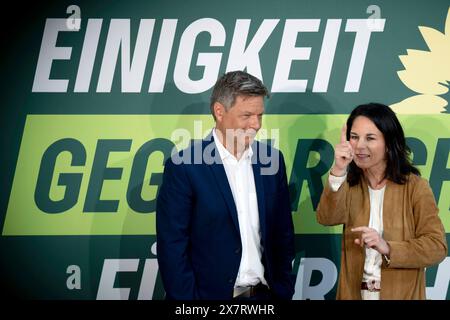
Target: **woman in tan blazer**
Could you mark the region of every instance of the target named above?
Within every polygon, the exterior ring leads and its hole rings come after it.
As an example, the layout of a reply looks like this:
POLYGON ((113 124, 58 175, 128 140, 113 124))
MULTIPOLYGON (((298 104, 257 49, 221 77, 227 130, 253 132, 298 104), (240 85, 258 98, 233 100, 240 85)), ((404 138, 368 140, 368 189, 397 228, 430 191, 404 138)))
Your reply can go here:
POLYGON ((444 229, 438 214, 438 210, 434 197, 427 181, 420 177, 420 173, 411 163, 409 159, 410 151, 406 144, 403 130, 394 112, 388 107, 381 104, 372 103, 359 106, 353 110, 341 132, 341 141, 335 148, 335 161, 317 209, 317 221, 324 225, 334 225, 343 224, 341 260, 337 299, 360 299, 367 300, 390 299, 425 299, 425 267, 439 263, 447 256, 447 246, 444 229))

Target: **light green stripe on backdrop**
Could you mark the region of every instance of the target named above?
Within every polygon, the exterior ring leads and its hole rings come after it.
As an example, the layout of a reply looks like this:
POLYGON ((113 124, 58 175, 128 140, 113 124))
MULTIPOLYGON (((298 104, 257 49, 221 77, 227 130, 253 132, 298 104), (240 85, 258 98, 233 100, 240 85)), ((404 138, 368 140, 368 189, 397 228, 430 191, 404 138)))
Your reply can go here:
MULTIPOLYGON (((155 234, 155 213, 137 213, 128 206, 126 195, 133 159, 136 152, 145 142, 157 138, 171 139, 171 135, 176 129, 183 128, 191 132, 193 138, 200 138, 209 132, 214 123, 211 116, 206 115, 28 115, 25 127, 3 231, 3 235, 132 235, 155 234), (41 159, 44 152, 53 142, 66 138, 72 138, 80 141, 86 150, 86 165, 78 167, 70 167, 71 156, 66 151, 58 157, 49 198, 56 200, 62 199, 65 189, 55 184, 59 173, 82 173, 83 177, 78 200, 74 206, 65 212, 54 214, 41 212, 34 201, 34 195, 41 159), (130 152, 111 152, 108 161, 108 167, 123 168, 121 180, 108 180, 104 182, 100 199, 105 200, 120 200, 117 212, 82 213, 97 143, 98 139, 132 139, 130 152)), ((270 138, 270 130, 278 129, 279 140, 276 142, 286 158, 287 174, 289 180, 298 139, 324 139, 332 145, 338 142, 341 128, 347 116, 343 115, 265 115, 262 128, 267 129, 270 138)), ((450 138, 449 115, 400 116, 407 137, 419 138, 427 148, 427 160, 425 165, 420 167, 423 176, 429 179, 438 138, 450 138)), ((293 213, 296 234, 308 234, 341 233, 341 227, 323 227, 316 222, 307 183, 304 181, 297 211, 293 213)), ((150 156, 146 171, 142 197, 145 200, 155 199, 157 187, 148 185, 151 174, 163 172, 162 153, 156 152, 150 156)), ((447 180, 443 185, 438 205, 446 230, 450 231, 450 217, 448 216, 450 204, 450 184, 447 180)), ((308 162, 308 167, 314 167, 319 160, 319 155, 311 153, 308 162)), ((181 142, 179 148, 187 146, 181 142)))

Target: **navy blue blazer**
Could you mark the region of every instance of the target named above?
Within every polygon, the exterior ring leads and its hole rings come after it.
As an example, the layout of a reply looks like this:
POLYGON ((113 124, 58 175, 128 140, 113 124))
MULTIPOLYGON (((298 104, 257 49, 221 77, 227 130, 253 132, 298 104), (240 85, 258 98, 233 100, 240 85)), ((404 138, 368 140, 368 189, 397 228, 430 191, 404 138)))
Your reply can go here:
MULTIPOLYGON (((231 299, 240 264, 242 250, 236 206, 219 153, 215 149, 212 134, 203 140, 198 141, 180 153, 166 160, 162 184, 158 193, 156 215, 157 243, 157 255, 160 272, 166 293, 166 298, 183 300, 202 299, 214 300, 231 299), (215 160, 213 164, 203 159, 200 164, 179 163, 180 158, 195 160, 199 151, 211 154, 215 160)), ((284 159, 281 152, 265 144, 255 141, 252 146, 253 152, 252 164, 256 189, 260 223, 262 252, 262 261, 265 271, 265 278, 274 295, 274 299, 292 299, 295 281, 292 271, 292 263, 295 254, 294 243, 294 232, 284 159), (261 175, 261 169, 270 167, 266 160, 260 158, 260 147, 268 154, 279 158, 279 169, 274 175, 261 175)))

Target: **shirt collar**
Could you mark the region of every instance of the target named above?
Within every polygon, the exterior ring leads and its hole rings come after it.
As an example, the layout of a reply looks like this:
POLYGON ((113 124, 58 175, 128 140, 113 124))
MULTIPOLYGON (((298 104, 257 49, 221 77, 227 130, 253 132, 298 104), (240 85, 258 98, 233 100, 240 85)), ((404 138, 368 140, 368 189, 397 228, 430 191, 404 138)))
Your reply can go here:
MULTIPOLYGON (((216 145, 216 148, 219 153, 221 160, 223 160, 230 157, 233 159, 237 160, 235 156, 228 151, 219 139, 216 133, 216 128, 213 128, 212 131, 213 138, 216 145)), ((249 159, 253 156, 253 152, 251 144, 244 152, 241 158, 242 159, 249 159)))

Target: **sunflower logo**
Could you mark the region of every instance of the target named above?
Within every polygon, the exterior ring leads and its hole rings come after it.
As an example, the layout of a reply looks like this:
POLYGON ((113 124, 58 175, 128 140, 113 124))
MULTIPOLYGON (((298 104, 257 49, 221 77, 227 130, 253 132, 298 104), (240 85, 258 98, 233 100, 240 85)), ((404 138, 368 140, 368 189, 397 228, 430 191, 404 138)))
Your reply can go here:
POLYGON ((403 114, 432 114, 446 112, 445 108, 448 104, 447 100, 439 96, 445 94, 449 91, 450 71, 450 6, 447 14, 444 33, 429 27, 419 26, 420 31, 430 51, 407 49, 407 54, 399 57, 405 69, 397 72, 400 79, 407 87, 419 95, 412 96, 390 106, 396 113, 403 114))

